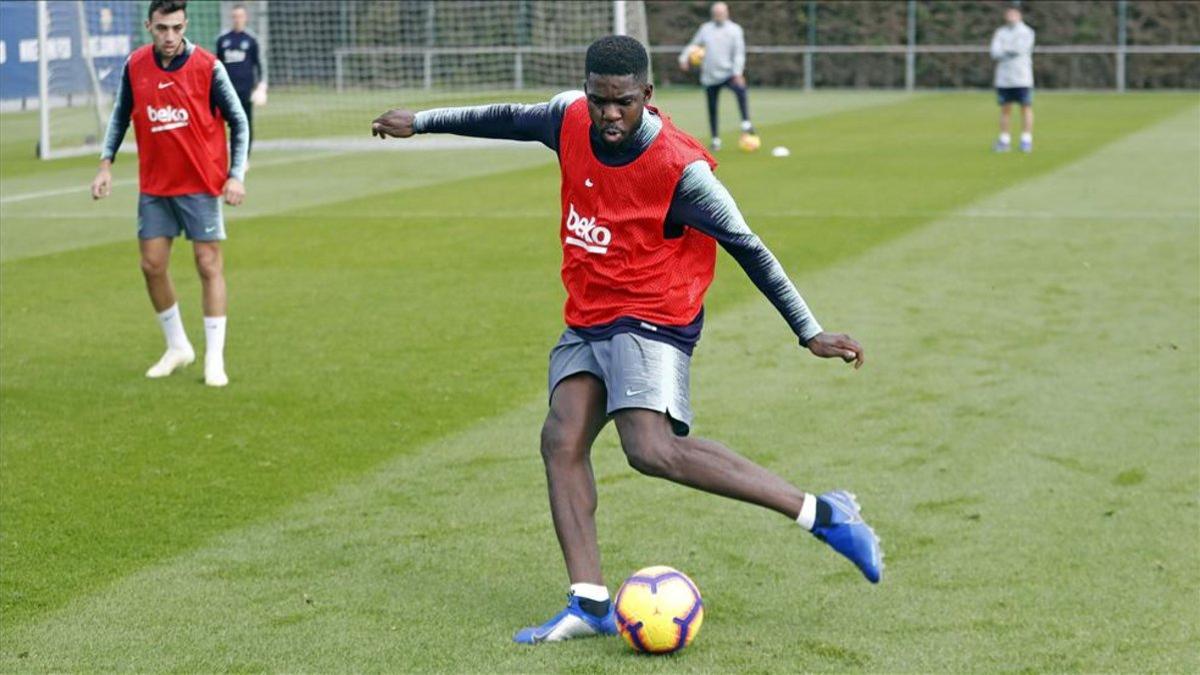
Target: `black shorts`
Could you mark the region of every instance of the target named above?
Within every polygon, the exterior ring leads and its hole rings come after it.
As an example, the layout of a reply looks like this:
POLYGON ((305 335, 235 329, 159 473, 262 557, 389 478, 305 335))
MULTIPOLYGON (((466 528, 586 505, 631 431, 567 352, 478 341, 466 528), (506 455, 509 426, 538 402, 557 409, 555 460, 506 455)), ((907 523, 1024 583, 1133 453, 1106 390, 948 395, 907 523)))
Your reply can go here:
POLYGON ((1012 87, 1010 88, 996 88, 998 104, 1003 105, 1013 103, 1017 103, 1023 106, 1032 106, 1033 91, 1031 87, 1012 87))

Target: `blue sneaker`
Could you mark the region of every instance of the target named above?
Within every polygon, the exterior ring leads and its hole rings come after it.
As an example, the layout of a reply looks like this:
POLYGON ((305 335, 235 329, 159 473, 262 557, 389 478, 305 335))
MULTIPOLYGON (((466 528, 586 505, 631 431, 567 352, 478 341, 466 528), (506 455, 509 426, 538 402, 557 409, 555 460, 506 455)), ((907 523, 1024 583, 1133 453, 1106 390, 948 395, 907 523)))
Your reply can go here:
POLYGON ((832 513, 830 525, 822 527, 814 527, 812 534, 853 562, 870 582, 877 583, 881 580, 883 570, 882 553, 879 540, 872 528, 863 521, 858 504, 854 495, 843 490, 834 490, 821 495, 817 498, 829 505, 832 513))
POLYGON ((1033 145, 1032 140, 1021 140, 1019 147, 1021 152, 1026 153, 1031 153, 1033 149, 1033 145))
POLYGON ((618 631, 614 610, 611 602, 607 615, 598 618, 581 609, 577 598, 572 594, 568 594, 568 606, 547 622, 541 625, 522 629, 513 636, 514 642, 524 644, 536 644, 597 635, 616 635, 618 631))
POLYGON ((1011 148, 1011 144, 997 140, 994 144, 992 148, 993 152, 1000 153, 1009 152, 1011 148))

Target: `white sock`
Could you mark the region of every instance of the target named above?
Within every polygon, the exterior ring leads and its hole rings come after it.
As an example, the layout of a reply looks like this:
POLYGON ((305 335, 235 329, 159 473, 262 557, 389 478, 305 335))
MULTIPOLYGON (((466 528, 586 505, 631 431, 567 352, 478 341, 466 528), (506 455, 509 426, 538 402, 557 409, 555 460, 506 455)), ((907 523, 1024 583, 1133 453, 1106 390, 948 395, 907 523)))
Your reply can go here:
POLYGON ((1021 134, 1021 142, 1026 143, 1032 143, 1033 138, 1031 132, 1025 132, 1021 134))
POLYGON ((190 349, 190 343, 186 334, 177 302, 167 309, 157 314, 167 345, 167 349, 190 349))
POLYGON ((999 142, 1002 144, 1007 145, 1011 143, 1011 135, 1007 132, 1001 132, 999 135, 999 142))
POLYGON ((800 512, 796 520, 798 524, 808 531, 812 531, 815 523, 817 501, 814 495, 806 494, 804 498, 800 512))
POLYGON ((206 344, 206 351, 205 355, 206 363, 223 363, 223 353, 225 338, 226 316, 204 318, 206 344))
POLYGON ((606 586, 587 583, 576 583, 570 585, 570 593, 578 597, 583 598, 598 602, 608 601, 610 597, 608 590, 606 586))
POLYGON ((744 120, 741 124, 741 128, 743 132, 749 132, 753 128, 752 123, 748 120, 744 120))

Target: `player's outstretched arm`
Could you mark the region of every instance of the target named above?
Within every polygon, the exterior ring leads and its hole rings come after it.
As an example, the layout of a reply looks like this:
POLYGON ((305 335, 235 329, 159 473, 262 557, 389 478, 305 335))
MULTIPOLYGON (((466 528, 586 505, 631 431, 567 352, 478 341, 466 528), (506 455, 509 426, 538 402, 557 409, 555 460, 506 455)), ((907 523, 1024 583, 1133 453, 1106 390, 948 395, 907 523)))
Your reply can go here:
POLYGON ((402 108, 391 109, 372 121, 372 135, 381 138, 405 138, 424 133, 443 133, 482 138, 539 142, 557 151, 558 135, 567 106, 582 96, 582 91, 562 92, 547 102, 536 104, 502 104, 434 109, 417 112, 402 108))
POLYGON ((864 351, 861 345, 848 335, 825 332, 774 255, 749 228, 732 197, 715 176, 706 162, 701 160, 688 166, 677 187, 667 218, 667 227, 688 226, 713 237, 740 265, 754 284, 786 320, 801 344, 815 355, 824 358, 839 358, 860 368, 864 361, 864 351))
POLYGON ((415 115, 413 111, 405 109, 392 109, 375 118, 372 123, 372 135, 384 139, 388 137, 405 138, 413 136, 415 132, 413 126, 415 115))

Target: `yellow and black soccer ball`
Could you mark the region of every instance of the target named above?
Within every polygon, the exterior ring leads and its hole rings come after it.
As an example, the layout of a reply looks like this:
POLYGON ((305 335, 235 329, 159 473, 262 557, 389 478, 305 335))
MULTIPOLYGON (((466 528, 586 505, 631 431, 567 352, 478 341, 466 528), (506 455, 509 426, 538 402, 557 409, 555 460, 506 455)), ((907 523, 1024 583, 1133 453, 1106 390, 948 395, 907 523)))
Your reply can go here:
POLYGON ((655 566, 641 569, 624 581, 615 598, 614 607, 620 634, 634 650, 645 653, 660 654, 676 652, 691 644, 699 630, 704 618, 703 603, 697 587, 686 575, 668 566, 655 566))
POLYGON ((761 147, 761 140, 758 135, 751 133, 743 133, 738 141, 738 145, 741 150, 745 152, 755 152, 761 147))

